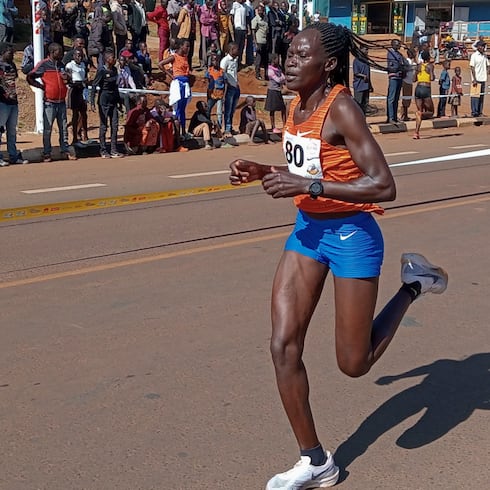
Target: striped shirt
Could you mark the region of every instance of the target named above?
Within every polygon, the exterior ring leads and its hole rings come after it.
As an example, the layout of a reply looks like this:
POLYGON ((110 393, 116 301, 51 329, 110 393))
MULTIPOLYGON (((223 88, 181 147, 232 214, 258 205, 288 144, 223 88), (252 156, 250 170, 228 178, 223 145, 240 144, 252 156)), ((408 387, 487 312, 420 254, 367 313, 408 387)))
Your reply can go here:
MULTIPOLYGON (((322 139, 322 129, 331 104, 339 93, 344 92, 349 93, 349 89, 341 85, 337 85, 332 88, 323 104, 305 121, 297 125, 294 122, 295 109, 300 100, 299 95, 292 101, 285 129, 283 140, 283 149, 290 172, 307 178, 338 182, 346 182, 360 178, 364 175, 362 171, 353 160, 349 150, 331 145, 322 139)), ((294 198, 295 205, 300 209, 306 212, 317 213, 337 213, 357 211, 372 212, 383 214, 384 210, 380 206, 370 203, 353 203, 322 197, 311 199, 309 195, 299 195, 294 198)))

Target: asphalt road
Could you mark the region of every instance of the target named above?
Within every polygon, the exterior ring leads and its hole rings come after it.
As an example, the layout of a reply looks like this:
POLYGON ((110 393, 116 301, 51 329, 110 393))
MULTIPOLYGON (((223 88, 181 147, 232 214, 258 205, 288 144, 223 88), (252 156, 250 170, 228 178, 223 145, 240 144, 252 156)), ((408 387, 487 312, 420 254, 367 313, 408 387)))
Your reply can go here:
MULTIPOLYGON (((296 211, 289 200, 272 200, 256 186, 148 203, 0 223, 0 434, 1 490, 141 490, 262 489, 270 476, 291 466, 297 460, 297 448, 277 395, 268 345, 270 335, 269 300, 272 277, 296 211)), ((486 305, 489 287, 490 144, 486 127, 427 132, 422 140, 412 141, 407 134, 378 136, 397 181, 398 198, 379 221, 385 235, 386 255, 380 287, 379 308, 399 286, 399 257, 402 251, 419 251, 448 270, 451 282, 445 295, 423 298, 411 307, 391 347, 367 376, 349 379, 336 368, 333 345, 332 287, 329 280, 309 332, 305 357, 310 377, 312 403, 321 439, 343 469, 340 488, 351 490, 400 489, 488 490, 489 459, 490 356, 486 305)), ((1 168, 0 190, 2 208, 53 204, 59 202, 225 185, 228 161, 239 156, 267 162, 282 162, 280 145, 169 155, 125 158, 119 161, 88 160, 1 168), (104 186, 25 194, 29 191, 96 183, 104 186)))

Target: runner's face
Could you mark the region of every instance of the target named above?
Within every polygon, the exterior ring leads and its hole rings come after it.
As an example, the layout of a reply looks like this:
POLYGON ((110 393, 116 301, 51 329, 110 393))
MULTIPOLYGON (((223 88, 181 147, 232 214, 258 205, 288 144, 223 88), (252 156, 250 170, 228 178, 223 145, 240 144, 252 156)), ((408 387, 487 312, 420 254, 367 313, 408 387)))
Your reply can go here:
POLYGON ((287 85, 288 89, 297 91, 310 89, 314 90, 326 82, 328 73, 326 69, 326 63, 328 59, 324 53, 324 49, 320 41, 320 36, 318 31, 312 29, 297 34, 293 39, 289 48, 286 61, 285 72, 287 85))

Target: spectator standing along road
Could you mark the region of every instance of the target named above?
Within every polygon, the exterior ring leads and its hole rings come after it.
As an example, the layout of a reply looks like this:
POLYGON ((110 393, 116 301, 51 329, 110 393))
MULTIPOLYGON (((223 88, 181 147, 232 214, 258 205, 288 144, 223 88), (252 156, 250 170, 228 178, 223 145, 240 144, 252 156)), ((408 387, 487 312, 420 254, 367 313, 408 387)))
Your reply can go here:
POLYGON ((369 94, 372 89, 371 81, 370 68, 369 64, 366 61, 366 57, 368 52, 367 48, 363 46, 361 50, 363 57, 355 57, 353 64, 353 77, 354 99, 359 105, 364 114, 366 114, 367 107, 369 99, 369 94))
POLYGON ((26 79, 29 84, 44 91, 43 118, 43 158, 44 162, 48 162, 52 161, 52 156, 51 135, 54 121, 56 118, 59 134, 59 140, 61 155, 63 159, 77 160, 76 156, 69 152, 67 124, 67 114, 66 101, 68 76, 65 70, 65 66, 62 62, 63 50, 62 46, 56 43, 51 43, 48 48, 48 57, 37 64, 31 72, 27 75, 26 79), (43 83, 36 81, 39 77, 43 83))
POLYGON ((13 0, 0 0, 0 43, 5 42, 11 43, 13 41, 14 25, 14 16, 17 16, 19 10, 15 6, 13 0))
POLYGON ((475 97, 471 97, 471 112, 473 117, 478 117, 482 115, 484 100, 484 96, 486 83, 490 69, 490 64, 485 52, 486 45, 483 41, 479 41, 476 45, 477 51, 472 54, 469 63, 471 71, 472 81, 472 86, 475 87, 479 86, 480 92, 479 98, 475 97))
POLYGON ((234 2, 231 8, 230 13, 232 19, 234 32, 234 40, 238 47, 238 69, 241 69, 243 61, 243 54, 245 46, 247 31, 247 9, 244 4, 244 0, 239 0, 234 2))
POLYGON ((160 5, 156 6, 155 11, 147 13, 147 18, 151 21, 156 23, 158 27, 157 33, 159 38, 159 50, 158 61, 162 61, 165 51, 169 45, 170 31, 168 14, 167 5, 167 0, 160 0, 160 5))
POLYGON ((240 89, 238 79, 238 65, 239 47, 237 43, 229 43, 228 54, 221 60, 220 67, 223 69, 226 81, 226 88, 224 106, 225 132, 224 136, 228 137, 232 136, 232 132, 233 118, 240 95, 240 89))
POLYGON ((21 154, 17 149, 16 145, 17 141, 18 103, 16 84, 16 80, 18 77, 17 68, 13 61, 14 53, 14 49, 9 45, 5 43, 0 43, 0 126, 5 128, 7 139, 7 149, 9 157, 9 161, 3 160, 3 155, 0 154, 0 167, 6 166, 10 163, 28 163, 28 161, 23 159, 21 154))
POLYGON ((263 67, 265 79, 268 80, 267 67, 268 69, 268 34, 269 28, 264 6, 259 3, 256 16, 252 19, 251 27, 253 34, 256 48, 255 69, 256 79, 262 80, 260 69, 263 67))
POLYGON ((399 40, 395 39, 391 41, 391 47, 388 51, 387 60, 387 68, 389 81, 387 99, 387 122, 392 123, 398 123, 398 107, 402 84, 405 73, 405 62, 403 57, 399 52, 401 45, 399 40))

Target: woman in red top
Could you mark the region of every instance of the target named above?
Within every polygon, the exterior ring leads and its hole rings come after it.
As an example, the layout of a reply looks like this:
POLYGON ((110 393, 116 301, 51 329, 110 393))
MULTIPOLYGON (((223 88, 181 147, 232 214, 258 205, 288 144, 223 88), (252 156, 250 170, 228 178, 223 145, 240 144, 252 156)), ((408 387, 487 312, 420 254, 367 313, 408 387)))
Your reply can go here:
POLYGON ((168 17, 167 6, 168 0, 160 0, 160 5, 156 6, 155 10, 152 12, 148 12, 147 15, 148 20, 156 23, 158 27, 159 47, 159 56, 158 60, 160 61, 163 59, 163 55, 164 51, 168 48, 169 44, 170 30, 169 26, 168 17))
POLYGON ((356 377, 366 374, 387 348, 409 306, 418 296, 427 292, 442 293, 447 286, 447 274, 418 254, 402 254, 402 286, 374 319, 380 270, 383 257, 382 233, 371 214, 384 212, 376 203, 396 199, 395 183, 383 154, 368 128, 364 115, 348 91, 349 55, 359 56, 365 42, 346 28, 328 23, 314 23, 295 36, 288 51, 285 74, 288 88, 299 93, 292 103, 284 134, 283 144, 287 167, 265 165, 245 160, 231 162, 231 183, 235 185, 260 179, 265 192, 274 198, 293 197, 299 210, 295 228, 288 239, 274 279, 272 298, 272 326, 271 349, 277 383, 283 404, 300 449, 300 461, 290 470, 276 475, 267 483, 267 490, 311 488, 332 486, 338 481, 339 471, 330 452, 324 450, 318 438, 309 401, 309 384, 302 357, 305 338, 310 320, 319 301, 328 272, 333 271, 335 296, 335 343, 338 366, 346 375, 356 377))

